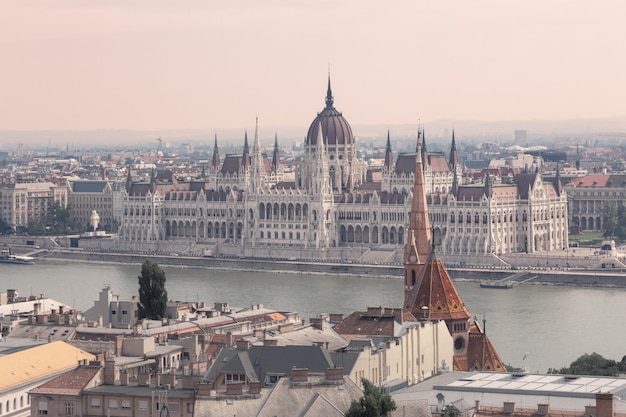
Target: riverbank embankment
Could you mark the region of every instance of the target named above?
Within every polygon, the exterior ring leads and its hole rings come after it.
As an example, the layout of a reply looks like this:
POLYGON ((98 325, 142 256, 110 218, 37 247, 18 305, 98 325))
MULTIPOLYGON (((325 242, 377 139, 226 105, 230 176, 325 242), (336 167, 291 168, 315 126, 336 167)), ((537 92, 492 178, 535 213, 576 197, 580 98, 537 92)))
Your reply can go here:
MULTIPOLYGON (((245 258, 226 258, 171 256, 147 254, 111 253, 59 249, 49 251, 41 258, 54 262, 119 263, 124 264, 139 265, 148 258, 165 267, 277 272, 283 273, 331 274, 401 279, 403 275, 403 267, 396 265, 371 265, 348 263, 288 261, 245 258)), ((522 271, 503 268, 476 268, 449 268, 449 273, 454 280, 481 282, 494 282, 512 277, 511 282, 515 285, 523 284, 564 285, 595 287, 619 287, 626 288, 626 272, 621 270, 600 271, 530 268, 522 271)))

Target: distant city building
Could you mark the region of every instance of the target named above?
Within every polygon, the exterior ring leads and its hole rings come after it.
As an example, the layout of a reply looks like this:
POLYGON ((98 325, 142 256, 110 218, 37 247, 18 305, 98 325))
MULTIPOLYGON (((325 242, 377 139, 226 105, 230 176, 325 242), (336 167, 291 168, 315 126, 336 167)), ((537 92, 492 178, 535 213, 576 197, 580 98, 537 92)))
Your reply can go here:
POLYGON ((610 207, 614 209, 616 216, 618 208, 626 206, 626 174, 591 174, 581 177, 575 178, 565 185, 569 200, 569 219, 571 226, 581 230, 602 230, 604 226, 603 219, 610 207))
POLYGON ((54 202, 58 202, 62 208, 67 207, 68 201, 68 191, 66 185, 58 185, 48 182, 32 182, 28 183, 22 183, 0 184, 0 209, 1 217, 11 229, 26 228, 31 221, 42 222, 46 221, 49 213, 54 202))
POLYGON ((504 185, 497 185, 486 175, 482 187, 462 186, 463 165, 459 159, 454 131, 449 157, 440 152, 428 152, 423 128, 419 130, 417 152, 401 153, 394 162, 389 133, 382 167, 369 171, 357 155, 355 141, 347 120, 335 108, 329 80, 324 108, 313 121, 307 133, 302 161, 291 180, 280 161, 277 138, 271 158, 262 152, 258 132, 258 119, 251 151, 245 133, 243 154, 227 155, 221 160, 216 137, 210 165, 199 178, 183 181, 171 172, 155 172, 145 181, 133 181, 129 170, 126 187, 114 193, 114 216, 119 224, 119 240, 131 246, 157 249, 162 242, 192 242, 202 245, 208 253, 258 257, 331 258, 368 259, 372 261, 400 262, 407 234, 416 161, 420 159, 436 237, 435 242, 442 254, 479 254, 486 255, 560 249, 567 246, 566 197, 559 186, 543 182, 539 174, 524 174, 504 185), (467 227, 467 215, 474 226, 467 227))
POLYGON ((100 215, 100 228, 104 230, 111 231, 113 220, 113 190, 109 181, 68 181, 69 192, 68 199, 68 206, 72 215, 82 227, 87 228, 90 224, 90 218, 94 209, 100 215))

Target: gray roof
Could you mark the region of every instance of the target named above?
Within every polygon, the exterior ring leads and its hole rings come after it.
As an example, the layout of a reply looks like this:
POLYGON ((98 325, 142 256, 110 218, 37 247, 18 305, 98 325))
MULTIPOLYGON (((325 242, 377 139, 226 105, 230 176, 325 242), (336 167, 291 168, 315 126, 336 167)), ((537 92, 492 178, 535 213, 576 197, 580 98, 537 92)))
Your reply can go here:
POLYGON ((356 400, 362 396, 362 391, 353 381, 346 377, 341 381, 328 381, 322 376, 309 374, 308 382, 294 383, 288 378, 283 378, 271 389, 262 389, 260 394, 256 396, 244 395, 212 397, 201 397, 196 400, 194 414, 205 416, 229 416, 233 415, 255 417, 290 416, 299 417, 341 417, 349 407, 352 400, 356 400))
POLYGON ((334 365, 329 351, 319 346, 250 346, 248 350, 239 350, 228 347, 222 349, 208 371, 205 380, 214 381, 219 373, 223 371, 234 373, 248 374, 252 373, 258 381, 266 381, 266 374, 291 375, 291 368, 306 368, 311 372, 323 373, 334 365))
POLYGON ((96 193, 103 192, 106 187, 108 183, 107 181, 72 181, 71 184, 72 191, 75 193, 96 193))

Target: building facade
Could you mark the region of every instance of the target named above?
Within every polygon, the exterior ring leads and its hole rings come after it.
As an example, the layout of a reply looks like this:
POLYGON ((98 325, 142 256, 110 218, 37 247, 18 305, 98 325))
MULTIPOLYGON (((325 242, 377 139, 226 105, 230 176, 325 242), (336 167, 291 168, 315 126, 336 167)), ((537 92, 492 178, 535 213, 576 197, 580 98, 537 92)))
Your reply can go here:
POLYGON ((6 222, 8 227, 14 230, 27 227, 29 222, 34 221, 40 222, 46 220, 54 202, 58 202, 62 208, 66 208, 68 203, 68 188, 64 185, 60 186, 49 182, 35 182, 33 183, 18 183, 4 184, 0 185, 0 211, 2 219, 6 222))
POLYGON ((180 180, 170 173, 161 172, 152 175, 150 181, 136 182, 129 176, 125 187, 113 198, 118 204, 119 239, 125 243, 156 247, 159 242, 176 241, 203 245, 212 253, 262 257, 343 258, 400 262, 407 235, 416 161, 421 161, 423 179, 435 235, 435 244, 443 254, 496 254, 561 249, 567 246, 567 199, 561 187, 543 181, 539 174, 521 176, 509 184, 491 184, 488 175, 482 187, 461 186, 462 166, 457 153, 454 132, 449 158, 440 152, 427 152, 424 131, 419 129, 416 152, 400 154, 394 162, 389 137, 380 181, 372 181, 365 164, 357 156, 354 136, 346 119, 336 110, 329 80, 324 108, 313 121, 307 133, 302 162, 298 167, 293 181, 288 181, 280 161, 276 142, 271 158, 262 152, 258 132, 258 119, 251 152, 246 132, 242 155, 227 155, 221 160, 216 138, 211 165, 201 178, 188 181, 180 180))

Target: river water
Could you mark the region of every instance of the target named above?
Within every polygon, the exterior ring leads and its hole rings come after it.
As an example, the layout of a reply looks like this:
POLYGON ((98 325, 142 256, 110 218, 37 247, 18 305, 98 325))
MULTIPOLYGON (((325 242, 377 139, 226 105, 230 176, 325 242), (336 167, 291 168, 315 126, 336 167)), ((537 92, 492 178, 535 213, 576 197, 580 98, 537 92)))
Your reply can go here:
MULTIPOLYGON (((546 372, 550 367, 557 368, 567 366, 581 354, 596 352, 610 359, 620 360, 626 353, 626 333, 623 328, 626 317, 626 289, 587 288, 532 285, 520 285, 508 290, 480 288, 478 283, 456 282, 457 287, 468 308, 482 323, 483 315, 487 321, 487 333, 505 363, 518 367, 527 367, 532 372, 546 372)), ((177 300, 204 301, 209 304, 224 301, 235 307, 244 307, 258 303, 278 310, 299 312, 302 318, 313 317, 322 312, 345 314, 371 306, 400 307, 403 301, 403 285, 401 279, 345 276, 339 275, 276 274, 268 272, 246 272, 177 268, 165 268, 167 279, 166 287, 170 299, 177 300)), ((101 288, 109 284, 114 293, 126 298, 137 294, 140 266, 105 264, 55 262, 43 260, 34 265, 0 264, 0 289, 17 288, 21 295, 42 294, 82 310, 92 306, 101 288)))

